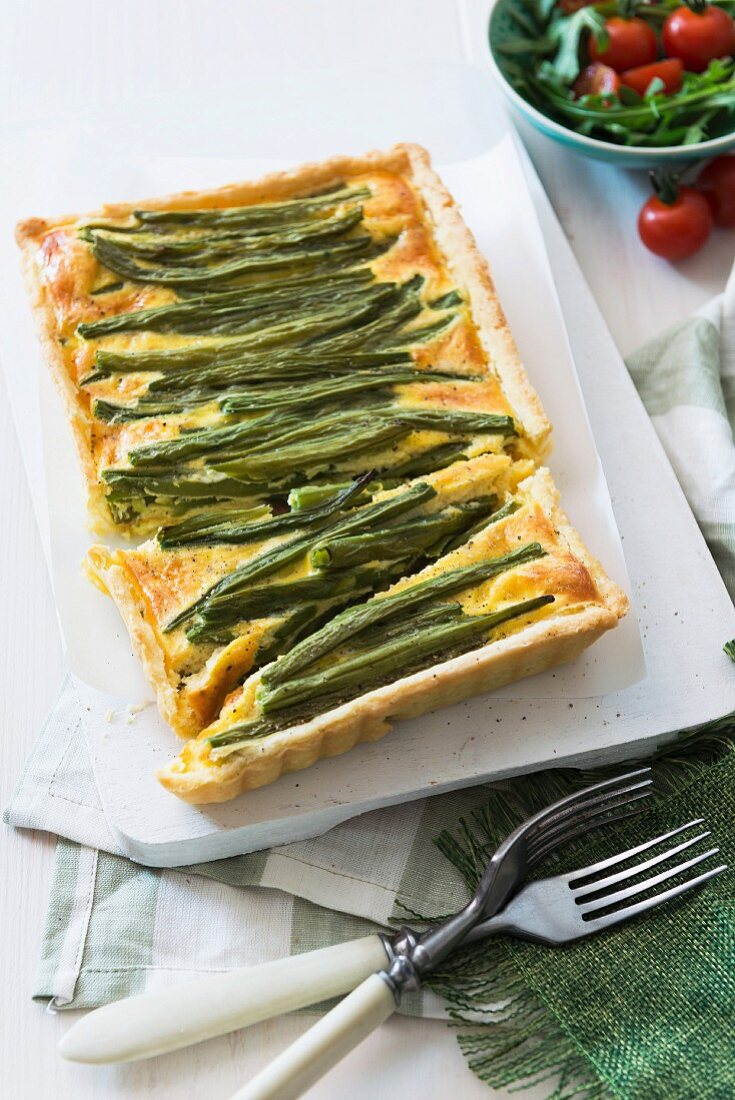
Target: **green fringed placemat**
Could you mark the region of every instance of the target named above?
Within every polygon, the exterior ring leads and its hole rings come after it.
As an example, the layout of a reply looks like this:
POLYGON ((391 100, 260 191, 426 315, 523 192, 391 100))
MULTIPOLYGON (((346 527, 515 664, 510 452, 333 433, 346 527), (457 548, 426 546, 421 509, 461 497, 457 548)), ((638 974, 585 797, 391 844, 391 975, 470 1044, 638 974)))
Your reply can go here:
MULTIPOLYGON (((726 873, 697 892, 610 933, 559 950, 502 938, 468 949, 431 984, 450 1002, 462 1050, 476 1074, 493 1087, 536 1084, 548 1078, 553 1099, 620 1097, 642 1100, 719 1100, 735 1096, 735 899, 732 873, 726 873)), ((734 716, 704 728, 654 763, 657 796, 651 809, 596 834, 538 872, 554 874, 588 864, 702 817, 724 862, 735 865, 735 720, 734 716)), ((438 845, 474 888, 482 870, 486 845, 492 850, 509 829, 552 800, 610 772, 590 773, 552 771, 517 780, 492 793, 487 805, 463 823, 457 834, 442 834, 438 845)))

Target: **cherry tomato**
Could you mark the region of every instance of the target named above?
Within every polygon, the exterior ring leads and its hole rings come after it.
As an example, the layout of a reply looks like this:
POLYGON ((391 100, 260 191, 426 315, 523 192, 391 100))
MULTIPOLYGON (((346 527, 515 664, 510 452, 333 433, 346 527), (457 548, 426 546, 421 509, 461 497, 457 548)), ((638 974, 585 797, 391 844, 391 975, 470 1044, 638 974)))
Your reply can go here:
POLYGON ((663 81, 665 94, 673 94, 681 89, 683 74, 683 64, 679 58, 671 58, 627 70, 622 73, 621 78, 622 84, 635 90, 639 95, 644 96, 652 81, 657 78, 663 81))
POLYGON ((597 95, 616 94, 620 87, 620 78, 616 72, 608 66, 598 62, 587 66, 578 76, 572 87, 575 98, 579 98, 584 95, 593 94, 597 95))
POLYGON ((636 67, 645 65, 655 61, 657 54, 657 40, 652 27, 640 18, 625 19, 618 17, 613 17, 604 21, 609 40, 607 48, 603 51, 598 50, 594 37, 590 39, 589 48, 590 60, 601 62, 620 72, 636 67))
POLYGON ((678 194, 672 202, 664 202, 656 194, 648 199, 641 209, 638 218, 638 231, 643 244, 655 254, 669 260, 680 260, 692 255, 700 249, 709 237, 713 224, 713 215, 706 198, 694 188, 683 186, 678 188, 678 194))
POLYGON ((735 54, 735 23, 732 16, 716 5, 702 2, 700 11, 698 5, 693 5, 697 10, 684 6, 675 9, 665 20, 662 37, 664 49, 669 56, 680 58, 686 69, 695 72, 703 72, 711 60, 735 54))
POLYGON ((735 228, 735 155, 717 157, 701 172, 696 182, 697 189, 701 191, 710 204, 716 225, 727 228, 735 228))

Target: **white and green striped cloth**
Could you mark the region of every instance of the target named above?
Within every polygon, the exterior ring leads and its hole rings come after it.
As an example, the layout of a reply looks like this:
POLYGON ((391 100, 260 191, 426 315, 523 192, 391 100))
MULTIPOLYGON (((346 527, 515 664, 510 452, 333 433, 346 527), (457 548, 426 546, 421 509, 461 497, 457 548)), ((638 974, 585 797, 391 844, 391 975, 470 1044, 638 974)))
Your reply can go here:
MULTIPOLYGON (((263 961, 354 937, 400 916, 402 906, 426 914, 445 912, 462 902, 466 892, 457 873, 433 846, 433 837, 486 800, 481 787, 367 814, 319 838, 268 851, 178 870, 148 870, 119 855, 104 818, 87 755, 73 683, 68 680, 41 736, 4 818, 10 825, 53 831, 60 837, 34 995, 56 1007, 88 1007, 211 972, 263 961)), ((631 373, 732 595, 735 587, 735 277, 723 296, 637 353, 629 363, 631 373)), ((429 993, 403 1006, 406 1011, 441 1016, 441 1004, 429 993)))
POLYGON ((735 594, 735 447, 732 440, 735 427, 735 270, 723 294, 703 308, 694 316, 678 324, 631 357, 628 362, 630 372, 731 595, 735 594))
MULTIPOLYGON (((431 916, 464 900, 467 891, 455 869, 434 850, 433 837, 487 800, 482 787, 370 813, 344 823, 322 837, 266 851, 170 871, 146 869, 120 855, 107 826, 89 762, 74 685, 68 678, 28 763, 5 819, 11 824, 60 834, 34 996, 58 1007, 88 1007, 206 973, 248 965, 352 938, 388 924, 401 905, 431 916)), ((441 1015, 441 1005, 428 993, 403 1005, 407 1012, 441 1015)))

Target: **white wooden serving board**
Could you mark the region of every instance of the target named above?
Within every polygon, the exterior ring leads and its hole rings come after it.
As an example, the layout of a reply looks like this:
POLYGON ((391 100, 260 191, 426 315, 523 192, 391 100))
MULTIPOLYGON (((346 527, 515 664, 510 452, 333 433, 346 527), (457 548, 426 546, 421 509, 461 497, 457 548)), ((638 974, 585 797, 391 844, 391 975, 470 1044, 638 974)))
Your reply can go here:
MULTIPOLYGON (((77 569, 80 554, 78 481, 63 456, 68 443, 55 396, 44 392, 51 526, 57 599, 75 670, 85 672, 79 685, 98 783, 112 831, 131 858, 159 866, 208 860, 315 835, 358 813, 431 793, 542 766, 629 753, 632 742, 647 745, 674 730, 735 709, 735 687, 720 646, 735 630, 735 613, 651 427, 536 180, 531 180, 571 330, 585 397, 625 545, 632 584, 627 582, 595 450, 586 445, 586 417, 568 418, 579 398, 553 286, 528 191, 512 166, 513 152, 506 144, 503 155, 505 195, 494 194, 492 173, 472 205, 472 181, 482 164, 455 163, 442 172, 451 188, 465 200, 466 213, 493 265, 501 295, 530 370, 557 430, 557 448, 552 465, 572 518, 612 574, 633 595, 647 652, 644 670, 635 615, 573 666, 512 686, 482 699, 403 724, 383 742, 360 748, 221 807, 194 809, 165 794, 153 777, 154 769, 175 750, 175 740, 150 708, 127 723, 128 706, 149 694, 127 652, 124 631, 109 600, 93 604, 77 569), (486 210, 496 211, 489 240, 482 232, 486 210), (83 660, 100 652, 107 661, 83 660)), ((182 184, 214 183, 221 166, 198 164, 203 179, 191 178, 195 165, 188 162, 182 184)), ((172 166, 147 156, 151 194, 160 175, 169 180, 172 166)), ((319 157, 340 146, 313 149, 319 157)), ((365 138, 364 146, 386 142, 365 138)))

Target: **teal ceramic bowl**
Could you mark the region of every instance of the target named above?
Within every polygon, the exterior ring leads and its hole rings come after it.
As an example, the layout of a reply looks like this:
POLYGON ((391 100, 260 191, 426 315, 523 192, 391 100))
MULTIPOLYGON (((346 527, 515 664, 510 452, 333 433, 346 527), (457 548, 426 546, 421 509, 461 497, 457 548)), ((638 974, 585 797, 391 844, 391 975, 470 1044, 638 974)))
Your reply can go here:
POLYGON ((559 143, 580 154, 625 168, 682 168, 688 163, 716 156, 735 147, 735 132, 692 145, 651 148, 622 146, 577 133, 544 114, 519 94, 507 78, 503 69, 503 54, 499 51, 502 44, 511 37, 517 36, 517 28, 508 12, 510 0, 494 0, 490 12, 488 34, 488 49, 490 65, 495 77, 513 112, 527 120, 534 128, 559 143))

